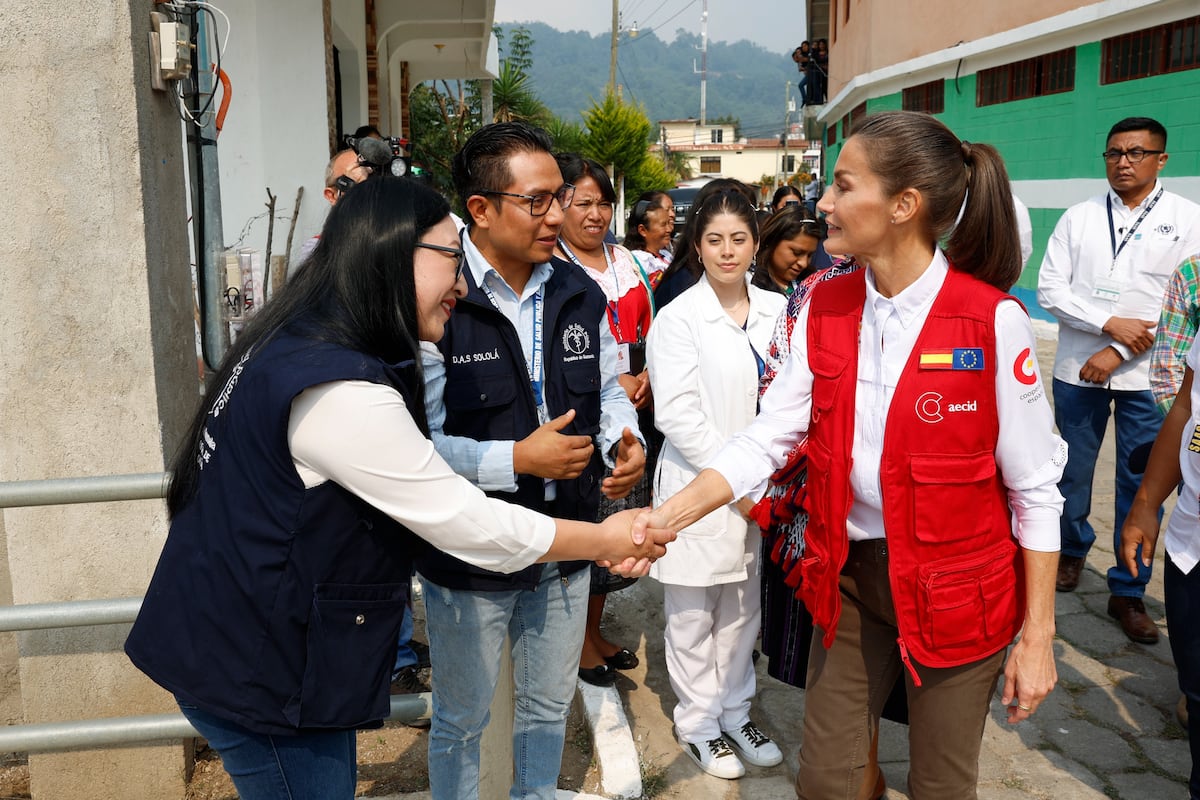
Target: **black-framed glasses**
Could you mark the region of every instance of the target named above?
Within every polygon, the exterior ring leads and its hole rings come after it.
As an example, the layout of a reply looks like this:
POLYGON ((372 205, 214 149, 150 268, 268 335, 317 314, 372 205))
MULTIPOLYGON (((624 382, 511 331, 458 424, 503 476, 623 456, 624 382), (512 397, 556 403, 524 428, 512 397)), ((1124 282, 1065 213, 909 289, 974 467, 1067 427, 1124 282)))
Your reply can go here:
POLYGON ((1113 164, 1119 163, 1122 157, 1127 158, 1130 164, 1138 164, 1142 162, 1146 156, 1163 154, 1165 150, 1147 150, 1139 148, 1134 148, 1126 151, 1118 150, 1108 150, 1102 153, 1102 157, 1106 163, 1113 164))
POLYGON ((493 195, 519 198, 529 201, 529 212, 532 217, 538 217, 546 215, 549 211, 553 202, 557 200, 560 207, 565 210, 571 206, 576 186, 566 183, 555 192, 547 192, 534 195, 499 191, 485 190, 478 192, 482 195, 493 195))
POLYGON ((455 270, 455 282, 457 283, 461 278, 465 268, 466 262, 465 251, 462 247, 458 248, 433 244, 432 243, 418 242, 414 247, 437 251, 451 255, 456 259, 455 270))

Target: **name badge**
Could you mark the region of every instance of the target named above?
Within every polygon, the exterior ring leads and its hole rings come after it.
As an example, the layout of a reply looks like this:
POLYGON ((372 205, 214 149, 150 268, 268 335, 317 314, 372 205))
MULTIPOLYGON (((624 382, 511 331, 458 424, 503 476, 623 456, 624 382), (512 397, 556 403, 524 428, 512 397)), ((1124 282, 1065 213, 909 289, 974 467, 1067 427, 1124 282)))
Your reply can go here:
POLYGON ((617 348, 617 370, 618 374, 629 374, 632 370, 632 366, 629 343, 618 343, 617 348))
POLYGON ((1096 281, 1092 294, 1093 298, 1114 302, 1119 301, 1121 294, 1122 284, 1109 278, 1099 278, 1096 281))

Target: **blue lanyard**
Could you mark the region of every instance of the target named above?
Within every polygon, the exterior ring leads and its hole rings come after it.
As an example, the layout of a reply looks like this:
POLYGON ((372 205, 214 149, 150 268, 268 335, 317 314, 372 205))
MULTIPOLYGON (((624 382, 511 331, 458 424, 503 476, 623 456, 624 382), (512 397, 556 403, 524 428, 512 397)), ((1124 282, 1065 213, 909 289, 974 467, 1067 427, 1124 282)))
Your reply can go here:
MULTIPOLYGON (((605 259, 607 269, 613 278, 616 300, 607 302, 608 312, 612 320, 612 326, 616 340, 620 343, 626 341, 622 336, 619 315, 618 304, 621 296, 619 278, 617 274, 607 245, 602 245, 602 249, 605 259)), ((558 243, 562 250, 575 265, 585 269, 587 268, 560 236, 558 243)))
POLYGON ((1110 275, 1115 267, 1118 257, 1141 223, 1154 207, 1163 194, 1163 186, 1158 191, 1147 205, 1133 224, 1125 234, 1119 245, 1117 243, 1112 208, 1111 195, 1106 195, 1106 208, 1108 216, 1109 229, 1112 252, 1112 263, 1110 267, 1110 275))
MULTIPOLYGON (((542 289, 544 285, 539 286, 533 297, 533 316, 531 364, 526 362, 527 372, 541 423, 548 421, 548 411, 544 408, 543 387, 543 344, 544 330, 542 289)), ((492 290, 485 282, 481 282, 480 287, 494 306, 500 311, 499 303, 492 290)))

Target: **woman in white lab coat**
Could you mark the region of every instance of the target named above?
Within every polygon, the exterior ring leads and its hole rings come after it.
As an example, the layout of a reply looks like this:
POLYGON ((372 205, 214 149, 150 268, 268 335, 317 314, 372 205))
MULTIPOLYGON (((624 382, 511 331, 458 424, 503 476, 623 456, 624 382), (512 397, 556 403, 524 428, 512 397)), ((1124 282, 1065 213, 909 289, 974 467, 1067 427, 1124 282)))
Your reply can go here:
MULTIPOLYGON (((757 390, 766 348, 785 297, 750 285, 747 277, 759 242, 756 215, 748 200, 739 192, 727 191, 708 198, 698 211, 696 249, 705 275, 659 314, 648 338, 647 357, 656 406, 656 425, 666 438, 654 479, 653 502, 657 506, 692 480, 730 437, 754 419, 757 409, 757 390)), ((758 572, 759 529, 745 519, 749 501, 743 507, 723 506, 681 532, 670 554, 654 564, 650 575, 664 584, 666 656, 670 680, 678 700, 673 717, 681 747, 706 773, 734 779, 744 774, 743 760, 762 767, 780 763, 779 748, 750 721, 749 710, 755 687, 752 652, 760 621, 760 596, 758 572)))

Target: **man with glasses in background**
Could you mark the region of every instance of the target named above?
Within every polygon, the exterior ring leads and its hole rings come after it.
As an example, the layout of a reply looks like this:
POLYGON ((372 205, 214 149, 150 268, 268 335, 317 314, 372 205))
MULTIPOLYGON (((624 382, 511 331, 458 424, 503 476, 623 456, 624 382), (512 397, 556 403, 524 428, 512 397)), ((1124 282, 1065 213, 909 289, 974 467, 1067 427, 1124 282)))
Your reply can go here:
MULTIPOLYGON (((560 517, 595 521, 605 463, 615 468, 603 488, 610 497, 626 495, 641 475, 645 457, 635 410, 617 380, 617 346, 607 321, 605 295, 580 269, 553 269, 549 263, 574 187, 564 183, 545 132, 520 122, 489 124, 473 134, 453 160, 453 182, 465 208, 466 296, 459 301, 439 345, 441 359, 423 354, 428 424, 437 450, 455 470, 492 495, 560 517)), ((435 550, 418 560, 433 664, 433 711, 428 758, 432 800, 474 800, 479 793, 480 738, 497 683, 501 658, 512 656, 515 690, 512 797, 553 800, 560 770, 566 719, 573 696, 587 610, 590 573, 587 562, 544 563, 510 575, 478 569, 435 550)))
MULTIPOLYGON (((1111 128, 1102 157, 1110 190, 1066 210, 1049 240, 1039 276, 1038 302, 1061 322, 1052 388, 1057 426, 1068 445, 1068 460, 1059 487, 1066 501, 1060 523, 1062 546, 1056 586, 1059 591, 1073 591, 1096 533, 1089 521, 1095 464, 1112 410, 1116 437, 1116 473, 1113 553, 1120 555, 1120 531, 1141 478, 1130 464, 1130 455, 1138 446, 1154 441, 1161 422, 1149 384, 1149 354, 1168 279, 1186 257, 1200 249, 1200 206, 1164 189, 1157 176, 1167 162, 1167 131, 1158 121, 1143 116, 1123 119, 1111 128)), ((1131 641, 1150 644, 1158 640, 1159 633, 1142 600, 1151 569, 1144 567, 1134 578, 1122 564, 1114 563, 1106 572, 1109 591, 1108 611, 1131 641)), ((1012 366, 1020 380, 1021 355, 1012 366)))

